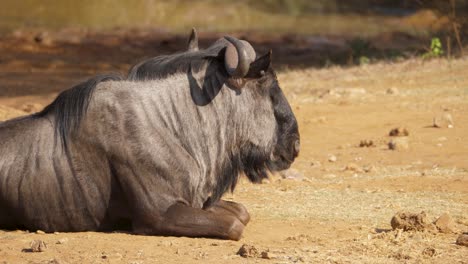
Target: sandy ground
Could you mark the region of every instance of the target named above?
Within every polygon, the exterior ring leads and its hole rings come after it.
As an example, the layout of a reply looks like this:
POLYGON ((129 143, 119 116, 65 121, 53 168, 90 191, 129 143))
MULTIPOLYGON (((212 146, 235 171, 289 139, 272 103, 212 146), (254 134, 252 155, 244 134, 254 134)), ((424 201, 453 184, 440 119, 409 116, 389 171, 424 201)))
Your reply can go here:
MULTIPOLYGON (((255 185, 243 180, 234 193, 224 197, 245 204, 253 217, 241 240, 236 242, 208 239, 139 236, 122 233, 64 233, 48 234, 20 231, 0 231, 0 263, 277 263, 468 263, 468 248, 454 244, 458 235, 468 230, 468 62, 466 58, 449 61, 444 59, 427 61, 416 59, 393 64, 381 63, 349 68, 337 67, 284 71, 279 74, 280 81, 298 118, 302 143, 302 151, 293 168, 282 175, 274 175, 263 184, 255 185), (453 233, 391 231, 390 221, 393 215, 402 210, 418 213, 425 210, 430 222, 446 212, 451 216, 453 233), (244 243, 255 248, 260 255, 244 258, 235 254, 244 243), (33 240, 42 240, 48 245, 45 252, 34 253, 27 250, 33 240), (389 137, 389 131, 397 127, 407 128, 408 137, 389 137), (389 150, 388 142, 397 139, 397 150, 389 150), (372 147, 359 147, 361 141, 372 141, 372 147), (433 118, 438 119, 443 128, 433 128, 433 118)), ((125 71, 143 51, 133 52, 136 48, 123 45, 121 49, 129 51, 120 55, 105 45, 115 45, 110 39, 108 44, 79 51, 79 45, 39 46, 33 42, 12 41, 0 43, 0 121, 40 110, 60 92, 86 76, 105 71, 125 71)))

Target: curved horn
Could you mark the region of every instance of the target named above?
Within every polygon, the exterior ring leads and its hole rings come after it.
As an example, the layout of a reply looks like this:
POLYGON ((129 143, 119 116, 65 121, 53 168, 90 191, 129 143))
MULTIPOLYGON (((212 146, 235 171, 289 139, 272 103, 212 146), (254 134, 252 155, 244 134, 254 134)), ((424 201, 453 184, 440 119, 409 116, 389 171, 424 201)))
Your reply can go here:
POLYGON ((199 50, 198 45, 198 36, 197 32, 195 28, 192 28, 192 29, 188 42, 188 51, 195 51, 199 50))
POLYGON ((226 41, 227 40, 234 46, 235 50, 229 47, 226 49, 225 60, 225 65, 226 69, 231 76, 235 78, 242 78, 248 73, 250 65, 251 59, 248 53, 247 49, 242 41, 237 39, 230 36, 225 36, 226 41), (237 53, 237 58, 235 58, 235 53, 237 53))

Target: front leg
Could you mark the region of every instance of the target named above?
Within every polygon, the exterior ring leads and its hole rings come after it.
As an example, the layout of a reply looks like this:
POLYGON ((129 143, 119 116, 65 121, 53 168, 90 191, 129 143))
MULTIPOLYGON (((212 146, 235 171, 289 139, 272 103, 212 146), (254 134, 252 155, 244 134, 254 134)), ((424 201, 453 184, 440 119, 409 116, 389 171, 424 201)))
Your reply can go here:
POLYGON ((244 205, 235 202, 222 200, 217 201, 219 202, 214 203, 211 207, 207 208, 208 211, 218 214, 229 214, 234 216, 240 220, 244 225, 247 225, 250 220, 250 215, 244 205))
POLYGON ((180 203, 177 203, 168 208, 168 210, 160 217, 155 218, 150 217, 144 221, 138 221, 138 225, 134 227, 135 233, 157 235, 181 236, 194 237, 211 237, 225 239, 236 240, 240 239, 244 228, 244 224, 231 214, 220 214, 205 210, 191 207, 180 203))

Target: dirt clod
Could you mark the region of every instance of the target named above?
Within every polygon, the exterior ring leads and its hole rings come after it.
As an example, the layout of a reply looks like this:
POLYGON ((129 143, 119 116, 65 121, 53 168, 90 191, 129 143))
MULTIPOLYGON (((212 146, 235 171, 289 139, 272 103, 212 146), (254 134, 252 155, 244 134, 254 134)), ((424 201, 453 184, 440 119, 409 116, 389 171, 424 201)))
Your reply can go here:
POLYGON ((41 240, 35 240, 31 242, 30 247, 30 252, 43 252, 47 250, 47 246, 45 242, 41 240))
POLYGON ((399 151, 401 150, 405 150, 409 149, 409 142, 407 137, 400 137, 396 138, 393 138, 389 141, 388 146, 390 150, 395 150, 399 151))
POLYGON ((436 251, 435 248, 431 247, 429 247, 425 248, 422 252, 422 255, 429 257, 432 257, 436 255, 436 251))
POLYGON ((245 258, 253 258, 258 257, 260 256, 259 252, 257 248, 253 246, 245 244, 243 244, 238 251, 237 254, 245 258))
POLYGON ((389 136, 396 137, 404 137, 409 136, 409 133, 407 129, 402 127, 398 127, 393 129, 389 132, 389 136))
POLYGON ((371 140, 361 140, 359 146, 360 147, 371 147, 375 146, 373 141, 371 140))
POLYGON ((391 223, 392 229, 401 229, 404 231, 423 231, 429 229, 431 229, 431 224, 427 222, 427 217, 425 212, 424 211, 420 213, 400 212, 399 212, 391 219, 391 223))
POLYGON ((456 241, 456 243, 457 245, 466 246, 468 247, 468 233, 466 233, 459 235, 459 236, 456 241))
POLYGON ((261 254, 261 258, 266 259, 272 259, 276 258, 276 255, 272 253, 267 250, 268 251, 262 251, 261 254))
POLYGON ((454 231, 453 225, 453 221, 449 214, 447 213, 443 213, 435 222, 434 220, 434 224, 441 233, 453 233, 454 231))

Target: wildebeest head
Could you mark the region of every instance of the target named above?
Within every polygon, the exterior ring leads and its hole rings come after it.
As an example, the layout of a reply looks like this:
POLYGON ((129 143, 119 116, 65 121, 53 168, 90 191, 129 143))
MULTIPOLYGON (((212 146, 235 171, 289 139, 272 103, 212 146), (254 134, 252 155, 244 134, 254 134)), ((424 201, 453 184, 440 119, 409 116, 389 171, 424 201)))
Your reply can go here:
MULTIPOLYGON (((134 66, 129 72, 128 79, 138 81, 156 79, 162 79, 177 73, 186 72, 190 82, 192 98, 195 104, 202 107, 210 104, 220 94, 222 89, 231 89, 239 96, 233 101, 239 101, 236 112, 240 112, 245 116, 238 118, 242 121, 235 124, 234 130, 242 130, 244 141, 234 148, 232 156, 229 160, 228 171, 220 174, 229 174, 233 175, 242 172, 253 182, 259 182, 268 176, 267 170, 276 171, 288 169, 300 151, 300 140, 297 121, 287 100, 281 89, 274 70, 271 65, 271 51, 262 56, 258 56, 249 42, 227 36, 217 41, 211 46, 206 49, 199 49, 197 31, 193 30, 189 40, 187 52, 156 57, 142 62, 134 66)), ((222 194, 226 188, 234 189, 238 176, 226 177, 221 180, 225 182, 217 193, 222 194)))
MULTIPOLYGON (((252 89, 258 91, 257 104, 270 104, 275 121, 275 131, 272 143, 268 158, 263 162, 261 157, 257 160, 244 161, 244 164, 253 163, 244 171, 252 182, 259 182, 263 178, 267 177, 264 167, 272 171, 279 171, 289 168, 292 163, 299 153, 300 149, 300 139, 297 121, 287 100, 280 87, 276 74, 271 65, 272 54, 271 49, 267 54, 257 57, 253 48, 247 41, 240 41, 231 37, 225 37, 232 44, 227 46, 225 57, 225 66, 230 76, 228 83, 240 90, 252 89)), ((247 157, 251 159, 256 155, 251 153, 247 157)), ((265 113, 264 118, 269 118, 269 113, 265 113)), ((260 150, 249 150, 255 152, 260 150)))

